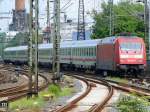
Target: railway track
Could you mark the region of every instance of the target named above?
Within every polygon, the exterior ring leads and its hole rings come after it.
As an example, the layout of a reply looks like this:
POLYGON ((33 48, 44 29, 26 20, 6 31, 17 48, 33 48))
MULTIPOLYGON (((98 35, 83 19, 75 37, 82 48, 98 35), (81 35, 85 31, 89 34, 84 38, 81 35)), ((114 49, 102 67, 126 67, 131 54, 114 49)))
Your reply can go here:
POLYGON ((112 97, 113 93, 113 89, 111 85, 110 85, 106 82, 101 80, 101 81, 93 79, 83 77, 76 75, 72 75, 76 78, 85 82, 87 86, 86 91, 81 95, 72 101, 70 102, 66 105, 56 110, 56 112, 73 112, 82 111, 89 112, 87 111, 92 112, 100 112, 102 111, 104 107, 110 99, 112 97), (100 88, 103 84, 103 87, 107 88, 108 92, 107 91, 106 95, 103 100, 99 99, 97 99, 97 98, 101 98, 101 96, 100 96, 102 92, 100 89, 100 88), (85 102, 90 100, 92 96, 94 98, 96 96, 96 99, 94 103, 93 100, 91 104, 84 105, 81 103, 85 103, 85 102), (93 94, 94 92, 98 94, 93 94))
POLYGON ((140 96, 150 96, 150 90, 141 88, 136 86, 132 86, 127 84, 121 83, 114 81, 107 80, 101 77, 95 76, 96 75, 87 74, 89 75, 84 75, 84 77, 95 79, 99 80, 103 80, 107 82, 112 86, 117 89, 120 90, 130 93, 135 93, 140 96))
MULTIPOLYGON (((97 112, 101 112, 105 107, 105 106, 113 96, 113 89, 121 90, 129 93, 133 93, 133 92, 140 96, 150 96, 150 91, 140 90, 139 92, 139 88, 135 88, 134 86, 134 90, 131 86, 126 85, 126 86, 115 82, 111 82, 109 81, 96 76, 93 77, 92 75, 88 74, 85 75, 85 72, 84 74, 78 73, 80 75, 76 75, 78 74, 74 72, 72 73, 66 73, 67 75, 69 74, 73 74, 74 77, 78 79, 83 81, 86 85, 86 91, 85 91, 79 96, 64 106, 61 107, 56 110, 56 112, 75 112, 80 111, 80 108, 82 111, 97 112), (80 103, 86 99, 88 99, 88 95, 94 91, 91 89, 98 87, 99 85, 103 85, 103 86, 107 87, 108 91, 108 93, 106 93, 106 97, 102 100, 104 101, 95 102, 91 104, 86 105, 82 105, 82 103, 80 103), (82 109, 86 106, 85 110, 82 109)), ((9 89, 3 90, 5 91, 0 91, 0 97, 4 97, 7 96, 9 101, 11 101, 15 100, 19 98, 27 95, 28 88, 26 84, 24 84, 24 85, 16 87, 9 89)), ((47 86, 49 81, 48 80, 43 74, 43 72, 42 71, 39 75, 44 79, 46 83, 43 85, 42 85, 39 87, 40 89, 41 90, 47 86)), ((23 69, 21 73, 26 75, 27 76, 28 71, 27 67, 26 69, 23 69)), ((6 70, 14 71, 12 68, 8 67, 2 69, 8 69, 6 70)), ((98 97, 96 98, 101 98, 102 97, 98 97)), ((101 99, 97 99, 99 100, 101 99)), ((101 89, 100 90, 101 92, 101 89)))
MULTIPOLYGON (((18 85, 14 87, 2 89, 0 91, 0 97, 5 97, 9 100, 7 101, 13 101, 25 96, 28 94, 28 82, 26 82, 20 85, 18 85)), ((45 83, 41 83, 39 86, 39 91, 47 87, 49 83, 48 78, 41 74, 38 75, 43 79, 45 83)), ((14 68, 11 67, 11 68, 7 66, 6 67, 2 67, 1 69, 6 70, 13 72, 15 71, 14 68)), ((26 76, 24 77, 28 78, 28 73, 27 75, 28 71, 22 69, 22 72, 21 70, 20 74, 26 76)))
MULTIPOLYGON (((96 104, 92 105, 92 107, 87 110, 90 112, 101 112, 107 104, 109 101, 113 96, 113 89, 129 93, 135 93, 140 96, 150 96, 150 91, 143 89, 142 89, 139 87, 133 87, 129 85, 125 84, 127 85, 123 85, 122 83, 114 82, 109 81, 99 77, 94 76, 94 77, 90 75, 91 76, 87 75, 86 75, 79 73, 79 75, 72 75, 75 77, 79 79, 88 81, 88 83, 97 83, 107 86, 109 89, 109 95, 108 93, 106 99, 102 100, 104 101, 98 104, 94 103, 96 104)), ((74 108, 77 108, 81 105, 78 105, 78 101, 79 103, 82 99, 81 98, 77 98, 77 100, 76 98, 74 103, 74 101, 68 104, 57 110, 55 111, 58 112, 75 112, 77 111, 73 111, 77 109, 74 108)), ((76 73, 71 73, 74 74, 76 73)), ((85 97, 87 96, 86 94, 85 97)))
POLYGON ((0 74, 0 82, 2 82, 5 78, 6 77, 2 74, 0 74))

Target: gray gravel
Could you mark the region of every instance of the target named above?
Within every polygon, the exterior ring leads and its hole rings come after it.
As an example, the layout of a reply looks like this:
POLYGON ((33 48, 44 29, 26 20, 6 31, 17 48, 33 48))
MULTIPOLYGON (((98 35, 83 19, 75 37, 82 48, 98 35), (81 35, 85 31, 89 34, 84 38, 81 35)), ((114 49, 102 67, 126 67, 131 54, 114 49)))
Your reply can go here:
POLYGON ((42 110, 42 112, 55 112, 53 111, 57 109, 55 108, 60 108, 58 107, 65 105, 67 100, 69 100, 71 98, 77 93, 82 91, 82 84, 77 80, 75 80, 74 83, 74 88, 76 92, 69 96, 66 96, 59 98, 55 101, 48 101, 47 103, 42 110))

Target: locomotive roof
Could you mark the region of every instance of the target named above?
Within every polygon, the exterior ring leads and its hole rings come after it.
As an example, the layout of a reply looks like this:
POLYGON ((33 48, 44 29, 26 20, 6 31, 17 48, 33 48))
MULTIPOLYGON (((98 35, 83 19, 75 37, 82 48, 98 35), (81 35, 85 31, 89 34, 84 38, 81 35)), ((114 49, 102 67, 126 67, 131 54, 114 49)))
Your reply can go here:
POLYGON ((113 36, 111 37, 107 37, 102 39, 101 43, 104 44, 112 44, 113 43, 114 44, 115 43, 117 39, 123 38, 127 39, 134 38, 139 38, 135 36, 113 36))
MULTIPOLYGON (((61 48, 66 48, 73 47, 71 48, 80 47, 90 47, 95 46, 101 43, 101 39, 97 39, 93 40, 86 40, 82 41, 84 40, 80 41, 65 41, 60 43, 61 48)), ((27 50, 27 46, 18 46, 16 47, 10 47, 5 49, 4 51, 16 51, 27 50)), ((39 49, 46 49, 54 47, 53 46, 53 44, 39 44, 39 49)))

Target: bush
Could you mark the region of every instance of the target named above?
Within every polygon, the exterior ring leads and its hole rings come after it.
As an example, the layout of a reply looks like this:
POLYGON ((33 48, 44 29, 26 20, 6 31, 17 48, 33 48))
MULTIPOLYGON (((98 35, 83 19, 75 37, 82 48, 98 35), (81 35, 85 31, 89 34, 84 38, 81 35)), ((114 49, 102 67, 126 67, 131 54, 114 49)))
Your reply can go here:
POLYGON ((54 85, 50 85, 48 88, 48 91, 53 94, 57 96, 59 96, 59 95, 61 91, 61 87, 58 85, 52 84, 54 85))
POLYGON ((117 105, 116 105, 119 111, 120 112, 150 112, 150 110, 148 108, 150 105, 150 104, 146 98, 140 98, 136 96, 132 95, 131 96, 127 96, 123 95, 123 97, 122 95, 117 103, 117 105))

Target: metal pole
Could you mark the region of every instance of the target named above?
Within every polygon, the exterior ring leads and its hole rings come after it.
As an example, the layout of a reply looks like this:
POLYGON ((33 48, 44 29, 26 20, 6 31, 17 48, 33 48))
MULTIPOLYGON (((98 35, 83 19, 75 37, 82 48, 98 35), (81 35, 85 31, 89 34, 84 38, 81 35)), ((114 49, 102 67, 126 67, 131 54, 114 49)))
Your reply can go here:
POLYGON ((79 4, 78 13, 78 29, 77 36, 77 40, 85 40, 86 39, 85 30, 85 16, 84 11, 85 13, 84 4, 84 0, 79 0, 79 4))
POLYGON ((47 31, 48 29, 46 36, 47 34, 47 39, 49 39, 49 44, 51 41, 51 40, 50 36, 51 38, 50 33, 50 3, 49 2, 51 1, 47 0, 47 29, 48 27, 47 31))
POLYGON ((113 25, 113 0, 109 0, 109 7, 110 11, 109 14, 110 12, 109 19, 109 36, 112 36, 113 28, 114 30, 113 25))
POLYGON ((54 72, 53 80, 55 83, 55 80, 60 80, 60 0, 55 0, 54 3, 54 31, 53 46, 53 74, 54 72))
POLYGON ((38 5, 38 0, 35 0, 35 62, 34 67, 35 65, 35 72, 34 70, 35 74, 35 94, 38 94, 38 30, 39 26, 38 21, 38 16, 39 12, 38 5))
POLYGON ((147 7, 148 9, 147 4, 147 0, 145 0, 144 3, 144 24, 145 28, 144 39, 147 44, 148 44, 147 35, 147 29, 148 25, 147 20, 147 13, 148 15, 147 10, 148 12, 147 7))
POLYGON ((32 44, 33 40, 32 35, 33 37, 32 33, 33 34, 32 26, 33 20, 33 0, 30 0, 30 7, 29 22, 29 37, 28 52, 28 62, 30 70, 29 71, 29 75, 30 73, 29 78, 29 86, 28 97, 31 97, 32 95, 32 81, 33 69, 33 65, 32 67, 33 63, 33 59, 32 61, 33 57, 32 53, 33 53, 32 47, 33 45, 32 44))
POLYGON ((49 4, 49 0, 47 0, 47 26, 49 26, 50 22, 50 15, 49 4))
POLYGON ((2 62, 4 59, 4 45, 5 41, 4 43, 4 37, 2 37, 2 43, 1 52, 1 56, 2 62))
MULTIPOLYGON (((148 52, 150 55, 150 2, 149 0, 148 11, 148 15, 149 13, 148 18, 149 26, 148 24, 149 32, 148 30, 149 35, 148 42, 148 52)), ((148 58, 150 58, 149 56, 148 58)))

